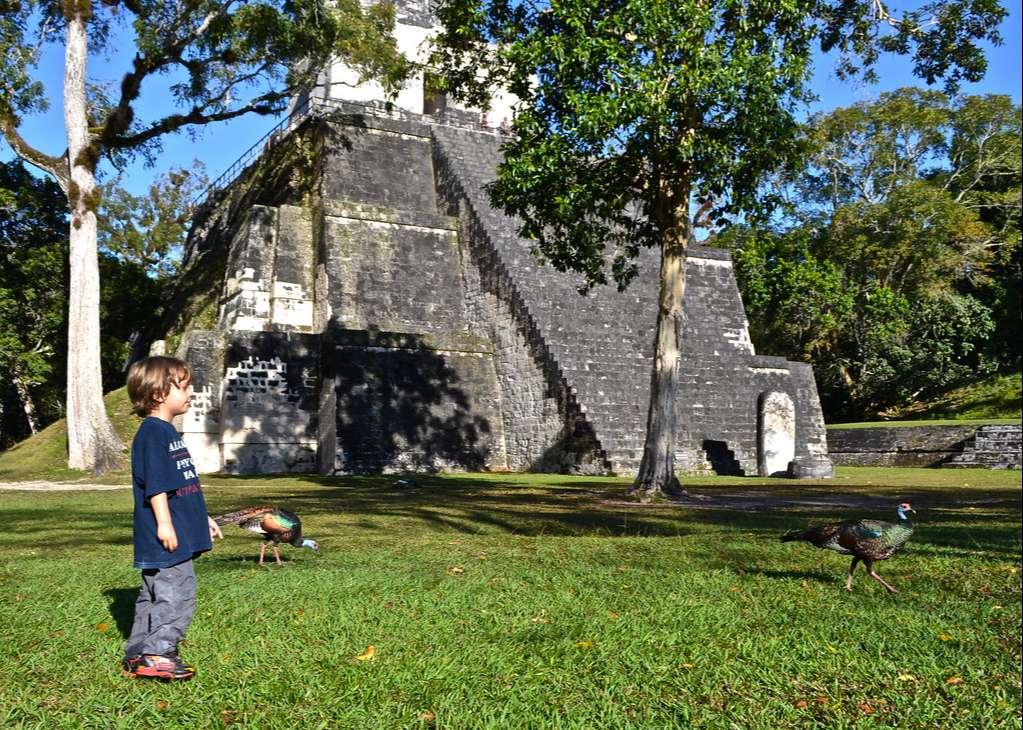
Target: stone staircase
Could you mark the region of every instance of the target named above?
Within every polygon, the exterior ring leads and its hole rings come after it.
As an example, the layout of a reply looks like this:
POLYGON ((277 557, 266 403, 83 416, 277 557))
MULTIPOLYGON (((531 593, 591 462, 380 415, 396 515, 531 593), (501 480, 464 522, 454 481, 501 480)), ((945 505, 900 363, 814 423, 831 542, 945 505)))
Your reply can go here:
POLYGON ((494 179, 496 168, 501 159, 500 138, 444 128, 435 128, 434 137, 441 163, 448 168, 476 228, 476 238, 485 240, 493 263, 498 263, 512 291, 520 323, 529 329, 541 343, 552 373, 569 392, 571 402, 590 425, 613 471, 624 474, 636 469, 642 457, 654 324, 647 304, 656 299, 656 277, 637 280, 625 294, 611 286, 599 287, 583 297, 570 294, 582 283, 581 277, 538 265, 529 242, 516 236, 517 222, 490 207, 483 185, 494 179))
POLYGON ((948 468, 1021 469, 1021 451, 1023 451, 1023 425, 986 425, 978 428, 973 437, 964 442, 963 450, 941 466, 948 468))

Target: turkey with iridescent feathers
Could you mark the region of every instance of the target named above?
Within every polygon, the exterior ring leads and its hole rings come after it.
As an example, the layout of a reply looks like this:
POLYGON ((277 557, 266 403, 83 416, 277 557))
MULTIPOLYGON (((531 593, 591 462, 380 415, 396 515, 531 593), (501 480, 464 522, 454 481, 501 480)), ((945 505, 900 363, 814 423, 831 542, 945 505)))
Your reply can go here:
POLYGON ((907 501, 898 506, 899 523, 892 523, 874 520, 860 520, 813 526, 803 530, 790 531, 781 537, 780 541, 806 541, 819 548, 826 549, 853 556, 846 583, 846 590, 851 591, 854 571, 859 561, 864 563, 869 575, 880 583, 891 593, 899 593, 896 589, 881 578, 874 569, 873 562, 887 559, 900 550, 911 537, 914 527, 907 516, 908 512, 915 512, 907 501))
POLYGON ((280 508, 269 506, 252 507, 215 517, 215 522, 219 525, 235 524, 241 528, 263 536, 264 541, 261 547, 258 564, 264 564, 265 550, 272 544, 276 562, 282 564, 278 545, 283 542, 299 547, 305 547, 318 552, 320 546, 316 541, 302 537, 301 521, 298 516, 291 512, 280 508))

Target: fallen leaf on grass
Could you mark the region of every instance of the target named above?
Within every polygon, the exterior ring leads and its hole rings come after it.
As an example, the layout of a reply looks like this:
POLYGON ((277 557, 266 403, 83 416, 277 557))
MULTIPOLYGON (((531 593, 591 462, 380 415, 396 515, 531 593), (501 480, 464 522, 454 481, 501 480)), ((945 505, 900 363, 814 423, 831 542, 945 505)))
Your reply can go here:
POLYGON ((165 700, 160 700, 156 702, 156 709, 159 711, 163 711, 167 710, 169 706, 169 702, 165 700))
POLYGON ((24 600, 25 599, 25 595, 21 594, 16 594, 15 596, 15 600, 16 602, 20 602, 24 600))
POLYGON ((965 680, 959 676, 954 676, 946 679, 946 684, 951 686, 955 686, 963 684, 965 680))
POLYGON ((940 633, 937 638, 940 640, 944 642, 950 641, 954 638, 952 636, 946 633, 940 633))
POLYGON ((546 609, 542 609, 539 615, 531 619, 531 623, 537 623, 550 624, 550 618, 548 617, 546 609))
POLYGON ((417 715, 417 720, 424 722, 431 723, 435 722, 436 718, 435 712, 428 710, 422 712, 417 715))
POLYGON ((694 668, 695 666, 694 664, 690 663, 683 663, 681 666, 685 669, 689 670, 694 668))
POLYGON ((595 643, 591 641, 579 641, 574 644, 577 648, 584 649, 591 649, 595 647, 595 643))
POLYGON ((732 592, 736 592, 740 591, 740 588, 737 586, 733 586, 729 589, 731 593, 732 592))
POLYGON ((481 551, 481 552, 477 554, 476 558, 481 561, 486 559, 486 553, 485 551, 481 551))
POLYGON ((99 632, 106 632, 110 627, 109 623, 105 622, 102 622, 97 624, 95 628, 99 632))
POLYGON ((226 725, 231 724, 237 721, 238 710, 222 710, 221 712, 222 722, 226 725))
POLYGON ((874 711, 873 707, 869 703, 863 702, 858 705, 859 709, 865 714, 872 714, 874 711))
POLYGON ((609 609, 608 613, 609 617, 613 619, 616 619, 620 617, 620 613, 619 613, 615 611, 610 611, 609 609))
POLYGON ((451 566, 446 572, 450 575, 458 576, 464 574, 464 568, 457 566, 451 566))
POLYGON ((916 677, 911 674, 904 674, 900 673, 898 676, 898 680, 905 682, 916 682, 916 677))
POLYGON ((376 649, 374 645, 369 645, 363 654, 357 656, 354 658, 358 661, 372 661, 374 658, 376 649))
POLYGON ((805 700, 799 700, 794 703, 794 707, 797 709, 803 709, 808 706, 808 702, 805 700))
POLYGON ((999 605, 995 605, 991 607, 992 612, 993 611, 999 611, 1003 610, 1003 606, 999 605))
POLYGON ((827 643, 826 648, 827 650, 832 653, 837 653, 838 651, 835 647, 827 643))

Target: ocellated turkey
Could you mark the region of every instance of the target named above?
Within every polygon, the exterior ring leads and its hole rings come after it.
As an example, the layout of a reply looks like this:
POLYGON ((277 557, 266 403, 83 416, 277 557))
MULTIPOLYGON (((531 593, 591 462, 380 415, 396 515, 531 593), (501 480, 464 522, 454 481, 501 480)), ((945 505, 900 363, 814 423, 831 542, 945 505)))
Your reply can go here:
POLYGON ((261 547, 258 564, 263 565, 266 548, 272 545, 277 564, 282 564, 279 549, 280 543, 284 542, 296 547, 305 547, 318 552, 319 546, 318 541, 303 538, 301 521, 297 515, 287 510, 271 506, 260 506, 243 509, 213 518, 218 525, 235 524, 241 528, 262 536, 264 541, 261 547))
POLYGON ((780 541, 806 541, 819 548, 826 549, 853 556, 845 586, 848 591, 852 591, 853 573, 859 561, 863 562, 870 576, 879 582, 891 593, 898 593, 896 589, 884 580, 874 569, 874 562, 885 560, 899 551, 908 541, 913 533, 914 527, 907 515, 915 511, 907 501, 898 506, 897 512, 899 521, 895 523, 867 519, 812 526, 806 529, 791 531, 780 537, 780 541))

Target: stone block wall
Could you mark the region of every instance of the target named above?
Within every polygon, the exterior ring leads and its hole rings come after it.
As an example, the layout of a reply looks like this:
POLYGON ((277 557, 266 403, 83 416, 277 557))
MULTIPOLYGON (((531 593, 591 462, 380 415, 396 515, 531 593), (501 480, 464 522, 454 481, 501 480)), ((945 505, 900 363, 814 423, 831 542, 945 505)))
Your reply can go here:
POLYGON ((445 349, 465 342, 429 342, 416 335, 345 330, 331 332, 332 350, 323 353, 333 361, 332 380, 335 420, 332 431, 335 439, 333 473, 368 473, 429 470, 504 469, 507 465, 499 401, 492 357, 483 344, 468 350, 445 349))
MULTIPOLYGON (((507 469, 629 474, 637 469, 642 455, 656 314, 657 252, 643 251, 640 275, 625 293, 599 286, 583 298, 576 293, 581 278, 538 265, 528 242, 517 237, 517 222, 491 208, 483 186, 495 177, 502 139, 494 134, 445 127, 405 115, 400 120, 350 114, 297 126, 323 150, 313 163, 301 158, 302 201, 268 188, 262 199, 250 185, 244 212, 229 189, 224 196, 234 211, 228 216, 207 212, 198 235, 229 243, 217 330, 193 335, 179 350, 201 367, 201 405, 186 427, 206 466, 237 472, 298 471, 358 473, 419 469, 507 469)), ((809 366, 754 355, 728 253, 695 245, 687 262, 686 321, 683 329, 677 460, 680 470, 737 473, 778 472, 780 462, 826 458, 823 423, 809 366), (765 442, 763 423, 774 429, 765 442)), ((188 251, 202 252, 202 241, 192 241, 188 251)))
MULTIPOLYGON (((461 207, 470 224, 462 232, 482 270, 505 272, 514 319, 536 333, 550 359, 553 383, 563 383, 586 426, 592 429, 599 453, 616 473, 634 473, 642 457, 656 315, 657 257, 645 250, 639 260, 640 274, 624 294, 609 286, 594 288, 585 298, 575 294, 582 278, 538 265, 530 250, 530 243, 516 236, 517 222, 490 207, 484 188, 495 176, 500 157, 500 137, 438 126, 433 130, 441 196, 451 212, 461 207)), ((809 367, 777 358, 756 358, 748 333, 745 315, 727 251, 693 246, 687 263, 686 318, 681 339, 682 357, 680 394, 677 403, 680 433, 676 460, 681 470, 745 474, 758 474, 758 405, 764 392, 786 392, 794 405, 793 459, 826 461, 826 444, 816 387, 809 367)))
POLYGON ((322 161, 321 196, 326 201, 342 201, 382 206, 396 210, 435 213, 437 209, 433 177, 431 147, 428 126, 382 118, 347 118, 346 123, 333 125, 329 128, 322 161))
POLYGON ((1020 469, 1021 427, 1017 425, 961 425, 901 427, 833 428, 827 431, 829 452, 834 463, 840 465, 863 466, 935 467, 974 467, 1020 469))
POLYGON ((1023 428, 1020 424, 997 425, 992 424, 978 427, 972 439, 966 442, 962 453, 955 455, 941 466, 952 468, 1022 469, 1023 463, 1023 428))

